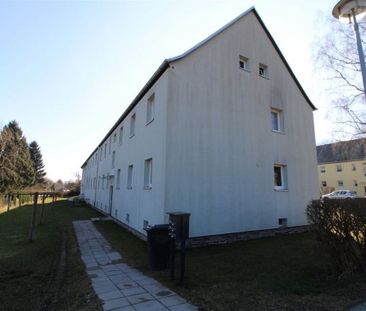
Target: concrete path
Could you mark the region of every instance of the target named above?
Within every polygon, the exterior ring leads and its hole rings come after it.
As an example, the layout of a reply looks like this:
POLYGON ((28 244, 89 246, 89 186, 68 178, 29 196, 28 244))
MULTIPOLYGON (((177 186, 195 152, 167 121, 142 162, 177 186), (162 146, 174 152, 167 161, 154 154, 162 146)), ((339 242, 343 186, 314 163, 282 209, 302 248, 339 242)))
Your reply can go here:
POLYGON ((130 267, 121 261, 122 257, 119 253, 113 250, 109 244, 97 230, 91 220, 85 221, 74 221, 73 223, 80 249, 82 259, 86 267, 87 272, 92 281, 92 285, 99 298, 102 302, 104 310, 137 311, 158 311, 162 310, 181 311, 189 311, 197 310, 197 308, 189 304, 182 298, 167 288, 162 285, 157 281, 130 267))

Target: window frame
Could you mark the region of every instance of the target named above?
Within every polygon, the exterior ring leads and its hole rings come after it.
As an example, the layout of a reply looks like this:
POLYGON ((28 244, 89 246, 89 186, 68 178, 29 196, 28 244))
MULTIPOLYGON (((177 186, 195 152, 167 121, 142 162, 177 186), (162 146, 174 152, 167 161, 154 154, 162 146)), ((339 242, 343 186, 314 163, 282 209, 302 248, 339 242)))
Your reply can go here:
POLYGON ((271 117, 271 131, 275 133, 284 133, 284 131, 283 110, 271 107, 270 115, 271 117), (277 118, 277 129, 274 128, 273 117, 274 114, 276 114, 277 118))
POLYGON ((146 125, 147 125, 154 121, 155 113, 155 93, 152 94, 152 96, 151 94, 147 100, 146 107, 146 125))
POLYGON ((239 55, 239 69, 249 72, 250 72, 249 59, 249 58, 242 55, 239 55), (243 67, 242 65, 243 63, 243 67))
POLYGON ((120 147, 123 143, 123 134, 124 130, 122 125, 119 130, 119 145, 120 147))
POLYGON ((148 190, 152 189, 152 177, 153 163, 152 158, 150 158, 145 160, 144 171, 144 190, 148 190))
POLYGON ((258 66, 258 73, 259 77, 266 78, 264 79, 269 79, 268 68, 268 66, 262 63, 259 63, 258 66), (262 74, 261 72, 262 70, 262 74))
POLYGON ((130 190, 131 188, 132 190, 133 176, 133 164, 131 164, 128 166, 127 173, 127 184, 126 188, 130 190))
POLYGON ((273 166, 273 186, 275 191, 288 191, 288 186, 287 169, 287 165, 283 164, 275 163, 273 166), (276 167, 280 169, 280 174, 281 184, 279 185, 277 185, 276 171, 276 167))
POLYGON ((116 189, 120 189, 121 175, 121 169, 117 169, 116 184, 116 189))
POLYGON ((131 115, 130 120, 130 138, 134 137, 135 135, 136 119, 136 114, 135 112, 131 115))

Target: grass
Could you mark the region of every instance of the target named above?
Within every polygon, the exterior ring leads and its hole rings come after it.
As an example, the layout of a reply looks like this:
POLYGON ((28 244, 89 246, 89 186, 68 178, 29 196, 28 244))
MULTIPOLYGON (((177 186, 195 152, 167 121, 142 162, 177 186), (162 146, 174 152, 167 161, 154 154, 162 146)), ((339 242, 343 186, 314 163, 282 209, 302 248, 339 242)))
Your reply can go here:
POLYGON ((205 311, 212 310, 344 310, 358 302, 366 300, 366 279, 365 275, 344 276, 340 279, 336 273, 331 259, 316 241, 314 234, 310 233, 282 236, 239 242, 229 245, 209 247, 189 250, 187 256, 187 278, 184 286, 179 286, 169 280, 167 271, 159 272, 150 272, 147 263, 147 249, 146 244, 121 227, 111 222, 100 222, 97 227, 111 243, 113 247, 121 252, 125 261, 129 264, 154 277, 205 311))
POLYGON ((35 241, 31 243, 27 241, 30 227, 32 205, 27 205, 0 214, 0 310, 101 310, 101 306, 92 289, 84 270, 71 222, 78 219, 89 219, 99 214, 89 208, 80 206, 72 206, 68 201, 57 201, 55 204, 47 203, 45 209, 44 224, 36 227, 35 241))

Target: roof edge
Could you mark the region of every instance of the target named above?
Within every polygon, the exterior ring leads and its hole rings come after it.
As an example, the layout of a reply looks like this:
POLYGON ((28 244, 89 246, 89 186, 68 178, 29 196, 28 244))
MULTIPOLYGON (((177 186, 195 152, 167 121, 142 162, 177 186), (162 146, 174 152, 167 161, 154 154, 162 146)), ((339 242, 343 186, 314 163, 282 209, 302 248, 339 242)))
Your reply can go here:
POLYGON ((98 149, 98 148, 102 146, 103 144, 118 126, 127 116, 142 98, 150 89, 153 85, 162 75, 169 67, 169 60, 165 59, 148 81, 133 100, 129 106, 126 109, 121 116, 107 133, 102 140, 89 156, 82 165, 81 168, 85 167, 88 161, 98 149))

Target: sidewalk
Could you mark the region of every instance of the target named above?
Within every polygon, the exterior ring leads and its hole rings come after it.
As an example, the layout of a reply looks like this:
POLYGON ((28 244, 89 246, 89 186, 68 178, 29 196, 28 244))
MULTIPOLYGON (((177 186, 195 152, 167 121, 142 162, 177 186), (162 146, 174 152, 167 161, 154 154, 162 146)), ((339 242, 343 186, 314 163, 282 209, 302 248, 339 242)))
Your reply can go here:
POLYGON ((97 230, 91 221, 74 221, 73 223, 80 249, 82 259, 86 267, 86 271, 91 279, 94 290, 102 302, 104 310, 135 311, 158 311, 162 310, 181 311, 190 311, 197 310, 197 308, 189 304, 182 298, 155 280, 121 262, 122 257, 119 253, 113 250, 109 244, 97 230))

